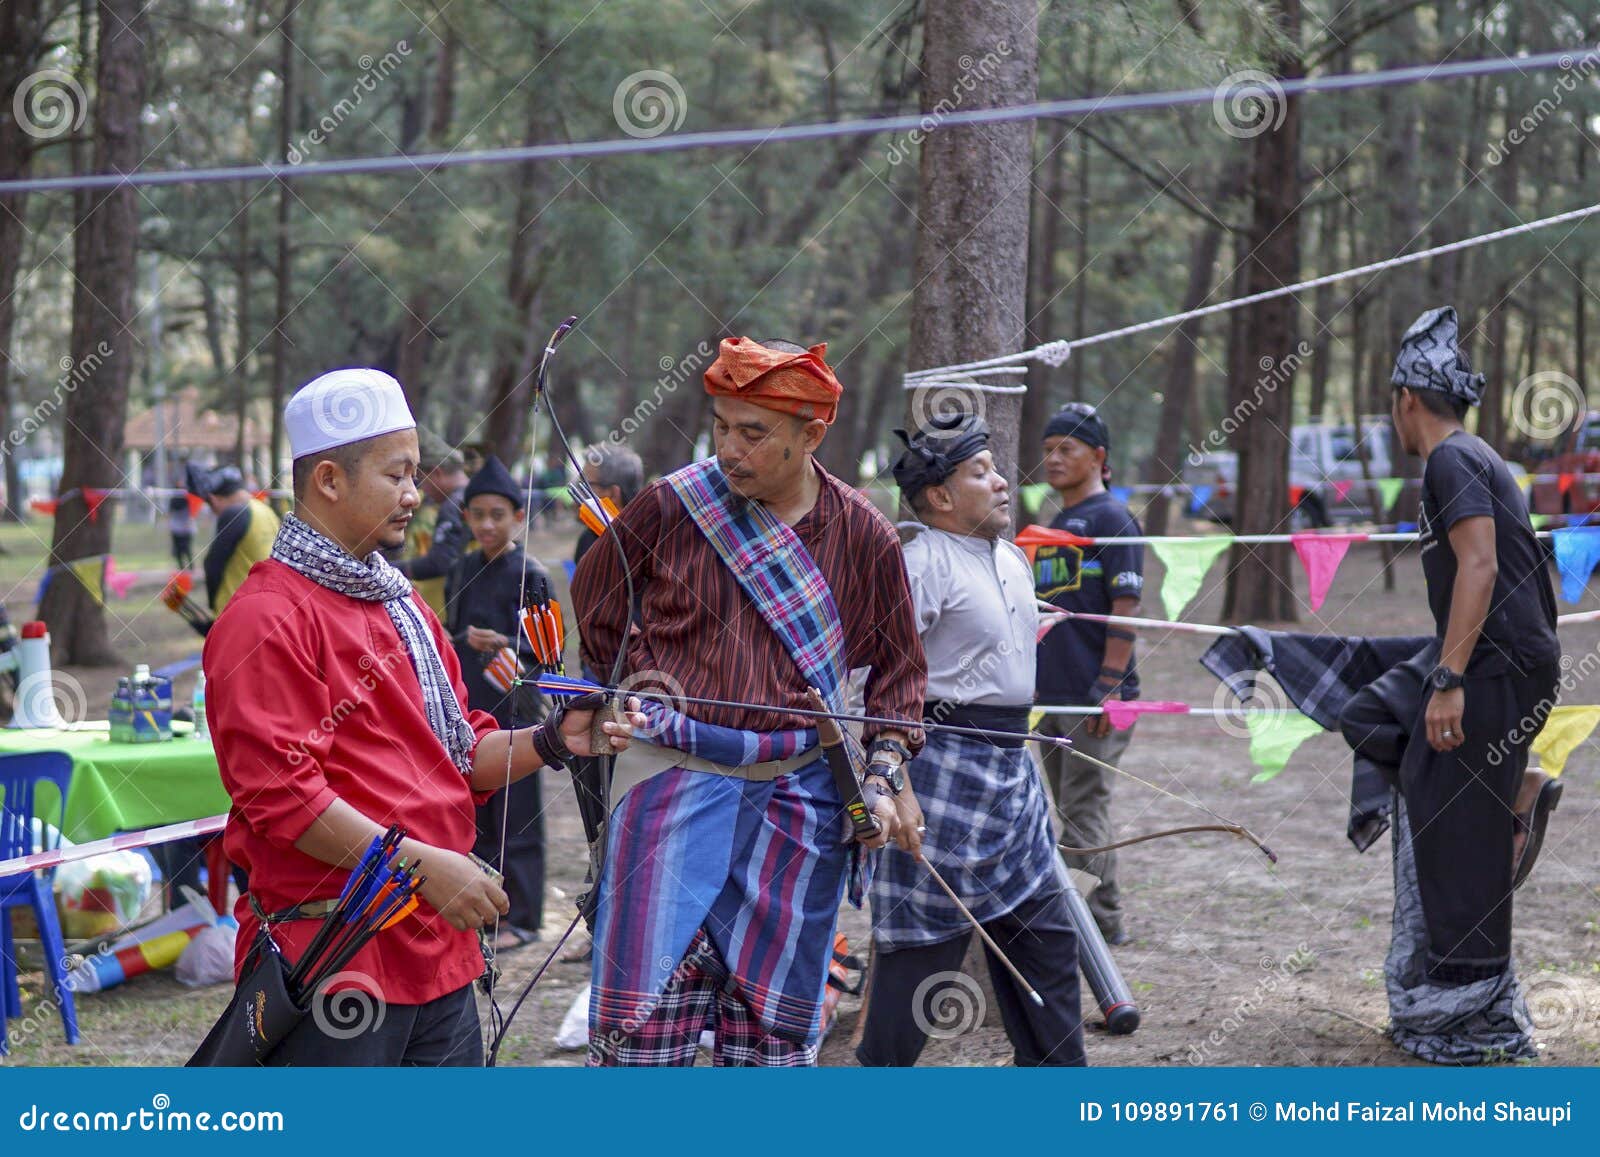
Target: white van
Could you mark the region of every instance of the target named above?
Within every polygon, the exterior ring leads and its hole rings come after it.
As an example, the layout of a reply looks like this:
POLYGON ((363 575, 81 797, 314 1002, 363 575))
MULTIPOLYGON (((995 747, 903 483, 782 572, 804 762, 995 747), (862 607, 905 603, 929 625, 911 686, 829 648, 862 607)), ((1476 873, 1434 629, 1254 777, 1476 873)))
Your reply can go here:
MULTIPOLYGON (((1383 511, 1374 511, 1377 500, 1363 479, 1393 477, 1393 430, 1386 416, 1363 419, 1359 444, 1353 423, 1309 423, 1291 427, 1290 486, 1301 494, 1293 524, 1322 527, 1337 522, 1364 520, 1382 521, 1383 511), (1368 461, 1365 475, 1362 466, 1363 453, 1368 461)), ((1188 485, 1212 488, 1204 502, 1190 501, 1190 514, 1222 523, 1232 523, 1237 482, 1237 455, 1221 451, 1204 454, 1186 461, 1183 479, 1188 485)))

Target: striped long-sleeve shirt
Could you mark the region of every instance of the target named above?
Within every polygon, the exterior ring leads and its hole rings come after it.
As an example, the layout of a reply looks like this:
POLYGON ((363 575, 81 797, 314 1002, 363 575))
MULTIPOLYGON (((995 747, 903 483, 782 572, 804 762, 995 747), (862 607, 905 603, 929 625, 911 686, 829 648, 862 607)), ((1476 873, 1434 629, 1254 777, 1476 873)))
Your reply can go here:
MULTIPOLYGON (((670 486, 658 481, 645 489, 622 512, 609 532, 619 535, 642 604, 642 628, 629 641, 627 671, 655 673, 641 682, 689 695, 804 708, 808 705, 806 684, 793 660, 691 519, 670 486)), ((898 538, 892 525, 859 493, 817 467, 821 487, 817 504, 793 528, 829 584, 843 624, 847 669, 868 668, 866 714, 904 720, 913 731, 921 717, 926 668, 898 538)), ((572 588, 586 666, 602 675, 609 672, 629 621, 622 565, 614 545, 601 540, 579 562, 572 588)), ((809 727, 809 719, 780 709, 758 710, 691 705, 686 713, 710 723, 757 732, 809 727)), ((868 727, 867 742, 878 728, 868 727)))

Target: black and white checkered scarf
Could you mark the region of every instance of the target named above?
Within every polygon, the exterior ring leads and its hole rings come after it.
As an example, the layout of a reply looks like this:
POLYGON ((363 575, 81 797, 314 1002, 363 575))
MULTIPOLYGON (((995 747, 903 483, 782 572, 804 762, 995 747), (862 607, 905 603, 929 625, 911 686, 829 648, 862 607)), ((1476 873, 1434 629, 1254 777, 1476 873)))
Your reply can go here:
POLYGON ((428 722, 463 775, 471 775, 475 735, 465 716, 443 665, 431 632, 412 598, 412 584, 376 551, 362 561, 291 513, 284 518, 272 549, 272 557, 320 586, 357 600, 382 603, 408 652, 419 681, 428 722))

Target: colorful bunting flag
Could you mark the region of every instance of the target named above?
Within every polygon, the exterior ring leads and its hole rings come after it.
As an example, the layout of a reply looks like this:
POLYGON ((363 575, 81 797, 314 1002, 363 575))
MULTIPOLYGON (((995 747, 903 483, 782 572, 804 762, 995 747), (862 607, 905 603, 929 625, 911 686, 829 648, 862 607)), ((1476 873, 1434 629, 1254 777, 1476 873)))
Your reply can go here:
POLYGON ((1293 754, 1306 739, 1324 730, 1317 723, 1298 711, 1254 711, 1246 713, 1246 722, 1250 735, 1250 758, 1260 770, 1250 781, 1256 783, 1270 781, 1282 771, 1293 754))
POLYGON ((1393 508, 1403 488, 1404 482, 1402 478, 1394 477, 1376 480, 1383 511, 1387 512, 1393 508))
POLYGON ((97 605, 103 606, 105 601, 105 576, 107 555, 98 555, 68 563, 67 568, 75 575, 97 605))
POLYGON ((1031 524, 1022 528, 1015 537, 1014 541, 1017 546, 1023 549, 1031 564, 1035 559, 1039 546, 1075 546, 1082 547, 1092 545, 1094 540, 1065 531, 1031 524))
POLYGON ((1600 559, 1600 527, 1573 527, 1552 530, 1554 553, 1561 576, 1561 597, 1570 604, 1581 600, 1589 579, 1600 559))
POLYGON ((114 556, 107 555, 105 561, 104 584, 117 599, 127 599, 131 587, 138 577, 136 572, 119 572, 116 567, 114 556))
POLYGON ((1518 469, 1512 472, 1514 481, 1524 496, 1527 495, 1532 484, 1532 478, 1526 471, 1518 469))
POLYGON ((1291 485, 1289 489, 1289 499, 1291 506, 1296 506, 1301 502, 1304 497, 1306 492, 1305 487, 1297 485, 1291 485))
POLYGON ((1053 491, 1051 486, 1047 483, 1035 483, 1020 487, 1020 493, 1027 506, 1036 511, 1053 491))
POLYGON ((1539 734, 1532 741, 1532 751, 1540 757, 1542 768, 1552 776, 1560 776, 1571 753, 1587 739, 1600 722, 1600 706, 1575 705, 1571 706, 1557 706, 1552 710, 1539 734))
POLYGON ((1354 483, 1349 480, 1338 480, 1331 483, 1331 487, 1336 500, 1341 502, 1345 500, 1349 494, 1354 483))
POLYGON ((1197 485, 1191 489, 1191 500, 1188 508, 1191 513, 1198 513, 1205 508, 1214 492, 1214 487, 1210 485, 1197 485))
POLYGON ((1571 488, 1575 480, 1575 474, 1568 472, 1563 472, 1558 475, 1558 486, 1559 492, 1565 495, 1571 488))
POLYGON ((1158 594, 1165 609, 1165 617, 1178 620, 1198 592, 1205 576, 1214 561, 1232 542, 1230 535, 1186 540, 1158 541, 1149 544, 1166 569, 1158 594))
POLYGON ((1131 499, 1133 494, 1132 488, 1127 486, 1114 486, 1109 488, 1109 492, 1115 501, 1122 505, 1126 506, 1131 499))
POLYGON ((80 493, 85 502, 90 522, 97 522, 99 507, 112 495, 109 490, 84 486, 80 488, 80 493))
POLYGON ((33 499, 28 502, 31 509, 48 517, 54 517, 60 503, 55 499, 33 499))
POLYGON ((1552 515, 1537 513, 1531 513, 1530 518, 1531 524, 1535 530, 1542 530, 1548 528, 1553 519, 1552 515))
POLYGON ((1333 578, 1351 543, 1366 539, 1364 534, 1323 535, 1304 533, 1291 534, 1291 542, 1307 573, 1310 605, 1313 611, 1320 610, 1333 578))
POLYGON ((199 496, 194 494, 186 494, 189 516, 196 519, 205 505, 205 500, 199 496))

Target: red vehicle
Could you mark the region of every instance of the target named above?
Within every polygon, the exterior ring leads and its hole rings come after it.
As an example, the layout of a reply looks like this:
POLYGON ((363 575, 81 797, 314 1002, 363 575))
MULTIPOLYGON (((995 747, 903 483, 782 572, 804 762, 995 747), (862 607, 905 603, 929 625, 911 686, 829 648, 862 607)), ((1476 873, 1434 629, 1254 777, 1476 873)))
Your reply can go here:
POLYGON ((1530 505, 1532 512, 1542 514, 1591 514, 1600 511, 1600 411, 1588 411, 1583 420, 1552 443, 1546 456, 1534 461, 1529 468, 1534 477, 1530 505))

